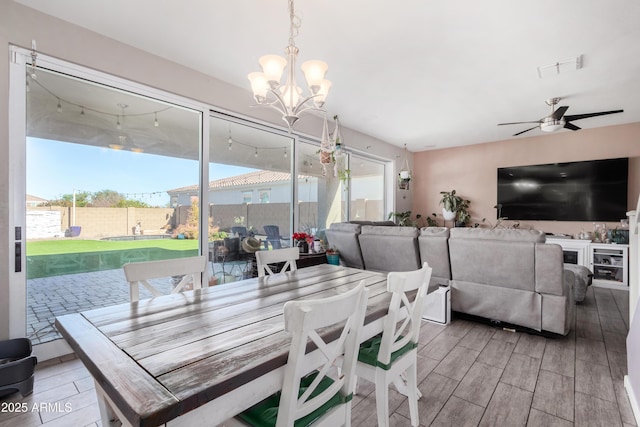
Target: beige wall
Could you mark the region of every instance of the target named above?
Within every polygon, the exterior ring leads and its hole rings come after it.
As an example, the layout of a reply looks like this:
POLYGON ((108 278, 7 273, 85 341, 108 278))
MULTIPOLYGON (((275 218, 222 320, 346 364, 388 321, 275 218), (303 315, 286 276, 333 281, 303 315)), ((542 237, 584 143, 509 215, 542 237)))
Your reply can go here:
MULTIPOLYGON (((515 139, 449 149, 427 151, 414 154, 414 196, 412 208, 414 213, 430 214, 436 212, 442 224, 440 192, 455 189, 459 195, 471 201, 471 211, 473 222, 479 222, 484 216, 495 224, 496 211, 493 207, 497 201, 497 168, 502 167, 626 157, 630 157, 629 170, 628 210, 635 210, 640 190, 640 123, 571 132, 563 131, 554 134, 515 139)), ((592 222, 523 221, 520 226, 537 228, 548 232, 573 234, 582 230, 593 230, 592 222)), ((620 225, 615 223, 607 223, 611 226, 620 225)))
MULTIPOLYGON (((91 207, 76 207, 76 216, 75 225, 82 227, 80 237, 84 239, 133 235, 133 228, 140 221, 142 230, 150 234, 159 234, 159 229, 165 229, 170 226, 174 208, 137 208, 133 207, 125 208, 91 207)), ((60 228, 63 232, 72 225, 72 207, 57 207, 49 207, 28 208, 31 210, 60 210, 60 228)))
MULTIPOLYGON (((32 40, 36 40, 38 49, 41 53, 190 98, 243 115, 271 122, 282 128, 282 120, 271 109, 251 109, 252 97, 249 88, 238 88, 199 72, 141 51, 55 18, 40 13, 8 0, 0 0, 0 85, 0 175, 0 231, 0 303, 0 340, 9 335, 9 286, 14 242, 6 236, 13 235, 6 220, 13 202, 9 194, 10 182, 9 121, 8 89, 9 85, 8 67, 9 55, 9 43, 29 49, 32 40)), ((350 148, 366 153, 374 153, 382 159, 395 159, 403 155, 403 149, 346 128, 341 133, 350 148)), ((299 133, 319 136, 322 128, 321 118, 307 116, 296 127, 299 133)), ((408 209, 412 202, 410 197, 400 200, 403 209, 408 209)), ((24 171, 18 171, 13 176, 21 180, 24 171)))

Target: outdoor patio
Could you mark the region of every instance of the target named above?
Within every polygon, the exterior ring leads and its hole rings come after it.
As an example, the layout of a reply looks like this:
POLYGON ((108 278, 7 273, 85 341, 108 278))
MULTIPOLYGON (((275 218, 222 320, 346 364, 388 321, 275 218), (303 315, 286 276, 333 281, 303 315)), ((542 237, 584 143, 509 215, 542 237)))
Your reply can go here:
MULTIPOLYGON (((129 286, 125 278, 123 269, 116 269, 32 279, 27 280, 27 325, 26 336, 31 339, 33 344, 38 344, 61 338, 54 325, 56 316, 72 313, 129 302, 129 286)), ((211 275, 228 281, 236 279, 230 275, 242 272, 239 263, 208 263, 209 270, 211 275), (223 268, 227 275, 222 274, 223 268)), ((172 288, 172 278, 153 280, 154 285, 163 293, 169 293, 172 288)), ((145 289, 141 287, 140 292, 140 299, 150 298, 151 294, 145 289)))

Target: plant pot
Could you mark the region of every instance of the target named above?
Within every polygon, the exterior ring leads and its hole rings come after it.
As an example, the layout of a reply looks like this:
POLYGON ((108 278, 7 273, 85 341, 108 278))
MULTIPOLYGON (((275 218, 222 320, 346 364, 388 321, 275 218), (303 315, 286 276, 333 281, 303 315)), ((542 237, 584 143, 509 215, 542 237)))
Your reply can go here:
POLYGON ((340 265, 340 258, 339 254, 326 254, 328 264, 335 265, 340 265))
POLYGON ((308 253, 309 251, 309 247, 308 243, 304 240, 300 240, 297 245, 300 253, 308 253))
POLYGON ((456 214, 455 212, 449 211, 444 208, 442 208, 442 212, 443 214, 444 220, 449 221, 454 220, 456 216, 456 214))

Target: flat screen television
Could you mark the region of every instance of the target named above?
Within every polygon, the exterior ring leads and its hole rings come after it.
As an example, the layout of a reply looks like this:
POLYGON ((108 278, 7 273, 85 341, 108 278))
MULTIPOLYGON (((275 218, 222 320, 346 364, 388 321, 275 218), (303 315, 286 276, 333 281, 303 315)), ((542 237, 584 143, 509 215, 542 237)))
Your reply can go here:
POLYGON ((499 168, 497 198, 498 204, 497 215, 513 220, 599 221, 617 221, 627 216, 628 158, 611 159, 499 168))

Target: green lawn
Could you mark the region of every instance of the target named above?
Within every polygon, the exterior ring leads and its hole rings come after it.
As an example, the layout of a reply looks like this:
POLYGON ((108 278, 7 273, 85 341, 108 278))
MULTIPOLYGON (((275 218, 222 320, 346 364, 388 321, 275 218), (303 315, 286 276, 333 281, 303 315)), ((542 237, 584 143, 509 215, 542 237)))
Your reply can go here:
POLYGON ((27 256, 80 253, 93 252, 113 251, 146 248, 156 248, 179 251, 190 250, 198 250, 198 240, 162 239, 150 239, 148 240, 114 241, 104 240, 45 240, 41 241, 27 242, 27 256))

